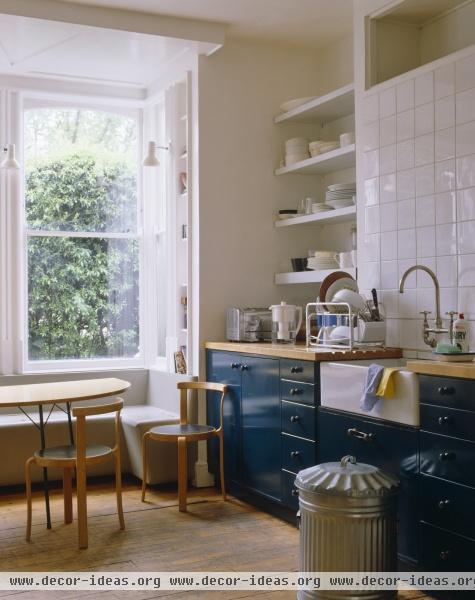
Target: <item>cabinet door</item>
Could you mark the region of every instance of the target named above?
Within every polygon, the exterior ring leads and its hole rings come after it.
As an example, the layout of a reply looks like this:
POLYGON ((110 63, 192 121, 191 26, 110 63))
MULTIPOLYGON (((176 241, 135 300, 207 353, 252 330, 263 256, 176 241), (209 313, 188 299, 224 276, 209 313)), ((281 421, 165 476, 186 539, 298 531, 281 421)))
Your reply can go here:
POLYGON ((248 487, 274 499, 281 500, 281 421, 279 387, 279 360, 273 359, 250 357, 245 357, 242 374, 241 423, 241 472, 242 482, 248 487))
POLYGON ((371 464, 396 475, 400 478, 401 486, 398 503, 399 524, 398 533, 398 549, 401 556, 417 561, 418 553, 418 514, 417 505, 418 495, 417 484, 418 462, 418 435, 416 429, 393 425, 321 408, 319 412, 318 426, 319 452, 319 462, 337 461, 347 454, 354 455, 359 462, 371 464))
MULTIPOLYGON (((228 385, 228 392, 225 398, 223 414, 225 479, 227 481, 240 482, 240 416, 241 394, 241 373, 240 368, 241 354, 215 351, 207 351, 207 380, 211 382, 224 383, 228 385)), ((219 407, 220 394, 215 392, 207 392, 207 420, 208 424, 219 427, 219 407)), ((208 441, 208 462, 209 468, 215 475, 219 473, 219 442, 216 437, 208 441)))

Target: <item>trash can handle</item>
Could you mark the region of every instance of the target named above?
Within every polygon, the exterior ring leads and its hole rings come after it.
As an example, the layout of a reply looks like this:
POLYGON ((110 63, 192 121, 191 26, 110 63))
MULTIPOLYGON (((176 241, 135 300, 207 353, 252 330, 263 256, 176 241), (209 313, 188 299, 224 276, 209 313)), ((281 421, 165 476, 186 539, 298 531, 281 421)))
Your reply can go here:
POLYGON ((341 463, 340 463, 342 468, 346 468, 348 464, 348 463, 355 464, 356 464, 356 457, 355 457, 351 455, 346 455, 341 459, 341 463))

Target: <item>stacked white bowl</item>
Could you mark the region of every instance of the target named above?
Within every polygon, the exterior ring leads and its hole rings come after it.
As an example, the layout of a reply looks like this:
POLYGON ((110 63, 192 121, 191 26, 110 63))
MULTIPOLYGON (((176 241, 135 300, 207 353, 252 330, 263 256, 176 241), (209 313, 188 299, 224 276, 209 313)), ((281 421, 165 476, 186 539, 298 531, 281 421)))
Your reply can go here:
POLYGON ((289 139, 285 143, 285 165, 288 166, 300 161, 304 160, 310 157, 309 152, 308 139, 301 137, 298 137, 289 139))

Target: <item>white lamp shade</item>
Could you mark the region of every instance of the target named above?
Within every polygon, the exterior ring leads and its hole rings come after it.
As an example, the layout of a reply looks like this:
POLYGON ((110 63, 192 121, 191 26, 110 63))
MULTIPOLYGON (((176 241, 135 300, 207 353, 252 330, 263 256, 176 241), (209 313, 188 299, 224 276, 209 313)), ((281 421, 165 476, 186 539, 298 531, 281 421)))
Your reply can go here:
POLYGON ((151 140, 148 144, 148 151, 142 163, 146 167, 158 167, 160 164, 156 152, 156 143, 151 140))
POLYGON ((6 158, 1 162, 0 167, 3 169, 19 169, 20 165, 16 159, 15 154, 15 144, 8 144, 6 151, 6 158))

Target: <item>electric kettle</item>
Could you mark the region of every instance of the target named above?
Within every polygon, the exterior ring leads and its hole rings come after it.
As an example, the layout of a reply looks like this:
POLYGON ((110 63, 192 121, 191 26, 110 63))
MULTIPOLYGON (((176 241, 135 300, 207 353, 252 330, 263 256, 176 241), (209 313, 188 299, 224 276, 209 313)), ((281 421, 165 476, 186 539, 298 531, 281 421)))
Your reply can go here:
POLYGON ((302 319, 302 307, 293 305, 289 305, 282 301, 280 304, 270 306, 269 308, 272 312, 272 343, 281 344, 294 344, 296 340, 296 337, 301 325, 302 319))

